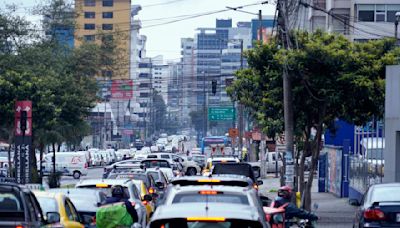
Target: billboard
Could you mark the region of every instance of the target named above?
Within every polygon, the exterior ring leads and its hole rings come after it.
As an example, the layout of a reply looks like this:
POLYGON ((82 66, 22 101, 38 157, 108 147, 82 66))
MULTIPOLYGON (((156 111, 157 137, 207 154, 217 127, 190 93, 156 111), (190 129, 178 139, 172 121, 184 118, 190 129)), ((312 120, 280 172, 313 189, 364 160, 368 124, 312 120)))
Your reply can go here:
POLYGON ((133 81, 131 80, 112 80, 111 91, 111 98, 116 99, 124 100, 128 100, 132 98, 133 96, 133 81))

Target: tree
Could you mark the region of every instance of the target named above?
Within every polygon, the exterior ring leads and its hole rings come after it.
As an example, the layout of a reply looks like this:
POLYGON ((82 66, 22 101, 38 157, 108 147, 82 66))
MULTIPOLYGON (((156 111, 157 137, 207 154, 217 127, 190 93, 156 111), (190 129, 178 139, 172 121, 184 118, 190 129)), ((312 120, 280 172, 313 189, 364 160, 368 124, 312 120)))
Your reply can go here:
POLYGON ((385 66, 396 63, 400 52, 395 46, 394 40, 386 40, 371 41, 364 43, 352 43, 342 36, 329 34, 318 31, 314 33, 300 32, 293 32, 293 42, 298 46, 294 50, 281 50, 275 43, 257 46, 254 50, 250 50, 247 55, 250 68, 237 72, 237 80, 228 88, 228 92, 232 98, 241 102, 254 111, 259 124, 263 127, 263 131, 272 136, 283 132, 283 109, 282 70, 287 68, 293 88, 293 99, 292 103, 295 116, 295 138, 299 151, 296 156, 300 164, 300 190, 304 195, 304 205, 306 209, 310 209, 311 201, 311 189, 314 175, 309 175, 308 181, 304 181, 304 166, 305 158, 312 156, 311 171, 312 174, 316 169, 322 141, 322 135, 326 129, 334 129, 334 121, 338 118, 360 125, 365 123, 375 117, 382 118, 384 109, 384 90, 385 66))
POLYGON ((203 110, 201 109, 202 110, 192 111, 189 114, 191 121, 191 123, 196 131, 198 132, 202 132, 204 128, 204 115, 205 115, 203 110))
POLYGON ((167 122, 167 116, 166 105, 162 96, 156 91, 153 92, 152 103, 152 107, 151 111, 152 119, 152 128, 151 132, 155 133, 160 131, 166 129, 166 125, 170 123, 167 122))

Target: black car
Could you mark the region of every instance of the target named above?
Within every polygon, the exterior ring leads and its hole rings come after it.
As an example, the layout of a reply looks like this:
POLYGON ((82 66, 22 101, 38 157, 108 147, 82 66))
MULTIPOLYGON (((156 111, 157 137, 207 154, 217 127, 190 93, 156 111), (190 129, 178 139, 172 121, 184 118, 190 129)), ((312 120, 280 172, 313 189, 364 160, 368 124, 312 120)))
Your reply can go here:
MULTIPOLYGON (((32 192, 28 189, 17 185, 12 183, 0 183, 0 227, 41 227, 47 224, 42 213, 40 206, 36 198, 32 192)), ((47 218, 53 218, 56 220, 60 218, 60 215, 56 212, 47 212, 47 218)), ((53 221, 49 221, 50 223, 53 221)))
POLYGON ((388 183, 386 184, 377 184, 370 187, 364 195, 356 214, 354 225, 354 227, 400 227, 400 183, 388 183))
POLYGON ((247 163, 217 163, 216 165, 215 163, 213 170, 212 169, 212 174, 218 174, 216 175, 226 174, 241 175, 250 178, 255 184, 260 185, 264 183, 260 180, 256 179, 260 177, 260 173, 259 170, 247 163))

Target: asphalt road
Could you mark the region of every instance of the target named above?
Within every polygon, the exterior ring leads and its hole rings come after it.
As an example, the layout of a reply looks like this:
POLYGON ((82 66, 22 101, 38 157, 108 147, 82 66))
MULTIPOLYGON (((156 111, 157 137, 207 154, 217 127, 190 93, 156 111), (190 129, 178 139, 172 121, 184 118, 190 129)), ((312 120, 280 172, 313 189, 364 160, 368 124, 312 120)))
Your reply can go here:
MULTIPOLYGON (((89 179, 95 179, 102 178, 103 171, 103 167, 96 167, 92 168, 89 168, 88 170, 88 174, 85 176, 81 176, 80 180, 89 179)), ((63 176, 61 179, 61 186, 76 184, 76 183, 80 181, 75 179, 71 176, 63 176)))

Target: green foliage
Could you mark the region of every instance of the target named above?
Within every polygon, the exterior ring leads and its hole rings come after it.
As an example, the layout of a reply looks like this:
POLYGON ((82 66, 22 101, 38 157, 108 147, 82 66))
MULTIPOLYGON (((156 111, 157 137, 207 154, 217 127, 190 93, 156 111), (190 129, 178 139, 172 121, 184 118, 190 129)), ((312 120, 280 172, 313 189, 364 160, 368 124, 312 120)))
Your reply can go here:
POLYGON ((189 113, 190 119, 191 117, 191 122, 194 127, 194 128, 197 132, 201 132, 203 131, 204 121, 204 115, 205 115, 203 110, 199 110, 197 111, 193 111, 189 113))

